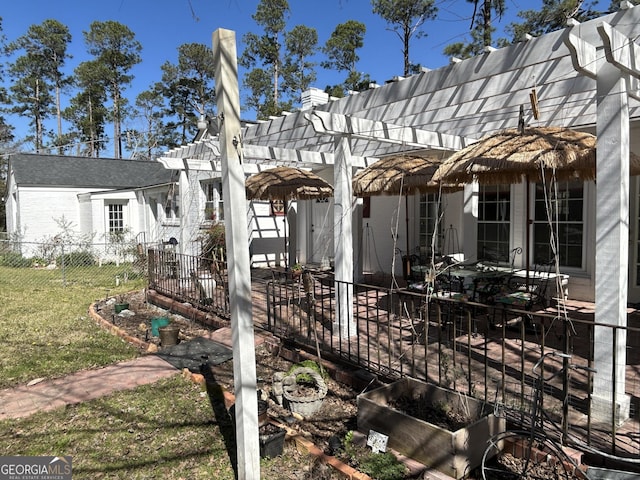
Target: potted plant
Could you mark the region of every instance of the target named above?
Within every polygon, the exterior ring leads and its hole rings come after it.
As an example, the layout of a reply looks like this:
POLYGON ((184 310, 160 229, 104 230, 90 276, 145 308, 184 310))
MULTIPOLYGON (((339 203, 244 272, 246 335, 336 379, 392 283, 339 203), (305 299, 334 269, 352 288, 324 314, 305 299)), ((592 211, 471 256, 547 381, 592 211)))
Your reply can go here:
POLYGON ((125 310, 129 308, 129 304, 126 300, 124 296, 125 295, 118 295, 116 299, 116 302, 114 306, 114 310, 116 314, 118 314, 125 310))
POLYGON ((291 268, 291 271, 293 278, 299 278, 304 270, 303 266, 299 263, 295 263, 291 268))
MULTIPOLYGON (((258 398, 258 423, 259 445, 260 458, 271 458, 279 456, 283 453, 286 430, 270 421, 268 414, 268 402, 258 398)), ((229 413, 232 420, 235 424, 236 419, 235 402, 229 409, 229 413)))
POLYGON ((311 368, 308 366, 297 366, 292 368, 282 380, 282 392, 286 407, 293 413, 297 413, 304 417, 309 417, 316 413, 321 407, 328 390, 325 382, 320 372, 315 368, 311 368))

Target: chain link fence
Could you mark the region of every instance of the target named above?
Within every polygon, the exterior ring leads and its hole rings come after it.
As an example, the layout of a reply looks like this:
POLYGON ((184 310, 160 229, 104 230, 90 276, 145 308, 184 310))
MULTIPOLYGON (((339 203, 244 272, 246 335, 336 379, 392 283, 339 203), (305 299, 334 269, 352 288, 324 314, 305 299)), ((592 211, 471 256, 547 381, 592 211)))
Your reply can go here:
POLYGON ((45 242, 25 242, 0 239, 0 267, 31 271, 34 275, 14 275, 14 281, 30 282, 24 288, 33 288, 44 287, 46 282, 57 281, 65 285, 72 283, 81 283, 104 287, 108 295, 109 290, 125 291, 128 284, 134 285, 147 284, 148 276, 147 269, 146 246, 129 241, 114 243, 100 243, 65 241, 58 237, 45 242), (35 272, 50 272, 45 275, 40 275, 35 272))

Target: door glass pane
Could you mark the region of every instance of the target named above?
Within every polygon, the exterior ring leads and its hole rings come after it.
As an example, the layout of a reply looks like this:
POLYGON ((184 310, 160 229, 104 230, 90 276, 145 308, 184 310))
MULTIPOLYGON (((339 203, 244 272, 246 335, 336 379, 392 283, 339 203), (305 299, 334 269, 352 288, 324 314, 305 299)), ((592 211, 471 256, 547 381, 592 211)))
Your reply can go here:
POLYGON ((439 202, 439 195, 433 194, 421 194, 419 202, 419 245, 418 252, 408 252, 411 254, 416 254, 420 257, 420 261, 426 263, 431 254, 432 248, 432 242, 436 241, 433 246, 436 253, 440 253, 443 239, 442 226, 438 220, 442 207, 441 202, 439 202), (435 241, 434 238, 434 231, 435 233, 435 241))
POLYGON ((480 186, 478 212, 478 255, 480 259, 504 262, 509 262, 510 215, 510 185, 484 185, 480 186))
POLYGON ((557 249, 560 266, 583 268, 584 230, 584 185, 583 181, 560 182, 552 187, 545 197, 544 186, 537 183, 535 197, 534 240, 534 256, 544 255, 544 257, 532 259, 536 262, 545 262, 551 260, 552 254, 551 243, 551 234, 549 224, 549 216, 552 220, 552 224, 557 231, 557 249), (557 191, 557 198, 554 202, 553 196, 557 191), (549 205, 546 204, 546 200, 550 200, 549 205))

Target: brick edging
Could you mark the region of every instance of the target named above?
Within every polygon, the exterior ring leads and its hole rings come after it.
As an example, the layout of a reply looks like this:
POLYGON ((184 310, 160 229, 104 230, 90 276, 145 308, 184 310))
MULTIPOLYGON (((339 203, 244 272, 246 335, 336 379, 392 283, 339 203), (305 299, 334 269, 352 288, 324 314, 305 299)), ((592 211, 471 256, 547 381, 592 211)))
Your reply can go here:
POLYGON ((102 327, 109 331, 109 332, 118 336, 138 347, 143 350, 147 351, 151 347, 149 343, 130 335, 116 325, 108 321, 99 314, 96 309, 97 302, 90 305, 88 311, 90 317, 102 327))
MULTIPOLYGON (((341 461, 337 457, 328 455, 313 443, 291 428, 270 418, 270 423, 279 427, 286 431, 286 439, 294 441, 298 449, 304 449, 307 453, 338 471, 347 479, 354 480, 373 480, 371 477, 357 470, 341 461)), ((223 388, 223 394, 225 406, 228 410, 235 402, 235 396, 223 388)), ((196 383, 200 383, 199 379, 193 379, 196 383)))
POLYGON ((206 325, 216 328, 216 329, 230 326, 230 321, 222 319, 215 314, 203 311, 195 307, 190 303, 186 302, 181 302, 173 298, 163 295, 152 289, 148 289, 146 293, 148 302, 165 309, 173 313, 178 313, 184 317, 198 321, 206 325))

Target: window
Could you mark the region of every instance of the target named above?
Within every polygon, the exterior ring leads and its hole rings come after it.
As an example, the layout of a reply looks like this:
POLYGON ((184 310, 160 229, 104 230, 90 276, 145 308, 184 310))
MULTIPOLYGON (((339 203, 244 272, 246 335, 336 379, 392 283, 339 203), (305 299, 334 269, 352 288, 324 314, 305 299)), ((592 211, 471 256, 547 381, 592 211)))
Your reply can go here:
POLYGON ((216 181, 203 184, 203 188, 205 195, 205 200, 204 219, 207 221, 223 221, 224 219, 223 197, 222 192, 222 186, 220 181, 216 181))
POLYGON ((432 248, 432 241, 434 241, 434 249, 436 253, 441 253, 442 245, 442 227, 438 220, 441 213, 441 205, 438 194, 424 194, 420 196, 419 207, 419 240, 420 256, 427 258, 431 256, 432 248), (437 227, 435 239, 433 237, 437 227))
POLYGON ((179 194, 177 185, 171 185, 167 194, 163 194, 161 198, 162 199, 164 218, 162 219, 166 222, 177 222, 179 219, 179 202, 178 204, 179 194))
POLYGON ((546 208, 544 187, 541 183, 536 185, 534 224, 534 254, 533 261, 537 263, 552 260, 551 238, 549 223, 549 217, 557 233, 557 249, 560 266, 582 268, 583 260, 584 215, 583 211, 584 199, 584 182, 575 180, 567 182, 559 182, 553 185, 553 190, 557 189, 557 198, 555 202, 550 202, 549 213, 546 208))
POLYGON ((478 207, 478 231, 477 244, 478 258, 502 262, 509 262, 510 220, 510 185, 480 185, 478 207))
POLYGON ((108 229, 109 233, 116 233, 124 231, 124 213, 123 204, 108 204, 108 229))

